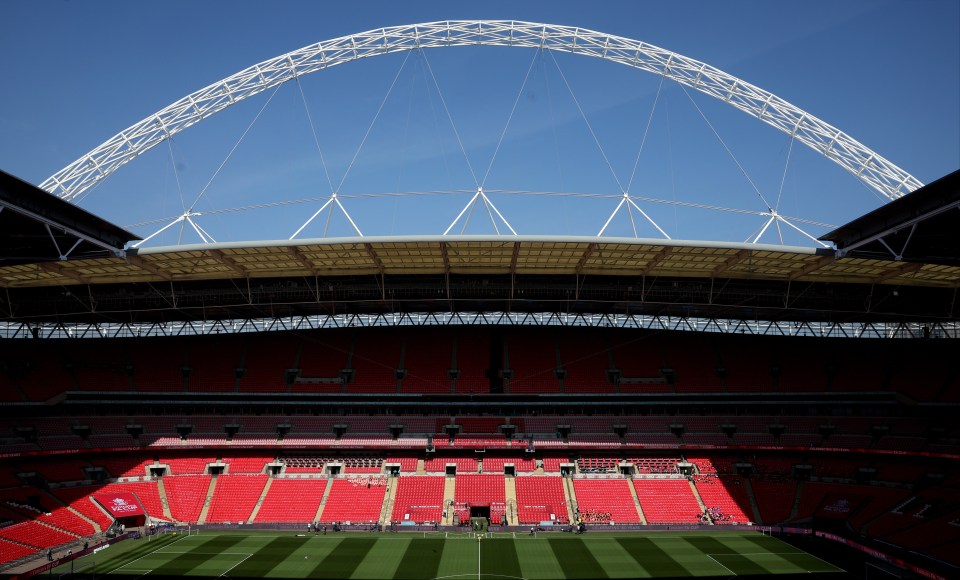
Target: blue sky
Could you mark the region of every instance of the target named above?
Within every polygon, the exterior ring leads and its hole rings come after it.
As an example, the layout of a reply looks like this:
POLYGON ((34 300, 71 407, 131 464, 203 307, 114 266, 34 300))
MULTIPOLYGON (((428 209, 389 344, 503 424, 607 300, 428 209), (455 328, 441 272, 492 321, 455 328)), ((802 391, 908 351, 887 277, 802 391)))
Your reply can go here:
MULTIPOLYGON (((629 181, 631 194, 671 203, 638 203, 673 238, 745 241, 765 223, 759 216, 683 208, 676 201, 756 211, 765 205, 724 148, 728 147, 763 195, 783 213, 837 226, 883 203, 881 199, 835 165, 748 116, 697 92, 689 96, 677 85, 625 67, 576 56, 539 54, 529 50, 480 47, 394 55, 352 63, 283 86, 239 145, 237 140, 267 100, 267 93, 214 116, 133 161, 84 197, 80 205, 146 237, 196 200, 197 221, 218 241, 288 238, 341 182, 344 205, 365 235, 441 234, 465 205, 475 184, 468 165, 481 176, 491 166, 485 189, 616 196, 629 181), (350 195, 462 190, 458 194, 357 198, 350 195), (254 211, 222 212, 226 209, 304 199, 317 200, 254 211), (307 116, 317 130, 323 167, 307 116), (517 107, 504 133, 515 100, 517 107)), ((385 26, 451 19, 512 19, 578 26, 644 41, 705 62, 770 91, 851 135, 926 183, 960 168, 960 3, 951 0, 732 2, 326 2, 3 0, 0 18, 6 24, 0 47, 5 90, 0 93, 0 168, 36 184, 115 134, 183 96, 260 61, 321 41, 385 26)), ((538 196, 490 193, 491 199, 520 234, 595 235, 618 203, 615 197, 538 196)), ((345 218, 322 214, 301 237, 353 234, 345 218)), ((480 207, 465 227, 461 220, 452 231, 485 234, 494 230, 480 207)), ((195 232, 173 226, 155 243, 198 242, 195 232)), ((633 236, 627 213, 619 213, 606 234, 633 236)), ((634 212, 639 236, 656 238, 657 232, 634 212)), ((808 245, 804 238, 784 229, 784 243, 808 245)), ((780 242, 772 228, 761 241, 780 242)), ((817 236, 828 228, 808 227, 817 236)))

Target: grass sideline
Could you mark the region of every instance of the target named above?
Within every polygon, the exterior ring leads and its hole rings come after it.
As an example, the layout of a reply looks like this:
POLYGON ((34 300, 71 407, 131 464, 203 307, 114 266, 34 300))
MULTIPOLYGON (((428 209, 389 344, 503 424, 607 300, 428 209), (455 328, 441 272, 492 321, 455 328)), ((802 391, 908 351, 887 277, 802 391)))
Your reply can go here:
MULTIPOLYGON (((321 578, 386 580, 443 578, 448 580, 478 578, 482 580, 709 577, 802 575, 823 574, 836 577, 842 570, 776 538, 753 532, 588 533, 580 536, 560 533, 542 533, 534 537, 525 534, 499 533, 477 540, 468 534, 397 533, 393 534, 348 533, 317 535, 288 532, 209 532, 193 535, 169 535, 150 540, 126 540, 100 553, 76 560, 73 567, 87 575, 124 577, 169 578, 186 576, 244 578, 321 578)), ((69 564, 53 570, 54 575, 69 573, 69 564)))

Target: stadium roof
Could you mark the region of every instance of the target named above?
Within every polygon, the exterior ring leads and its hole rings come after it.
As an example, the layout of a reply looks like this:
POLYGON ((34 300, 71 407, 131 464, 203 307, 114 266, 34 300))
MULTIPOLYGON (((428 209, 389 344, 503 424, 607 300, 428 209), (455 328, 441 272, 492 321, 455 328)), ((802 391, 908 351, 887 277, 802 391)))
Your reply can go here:
POLYGON ((202 244, 122 250, 124 244, 136 236, 6 174, 1 175, 3 259, 0 263, 0 320, 18 323, 122 322, 126 323, 267 318, 337 313, 444 312, 618 313, 776 321, 953 322, 959 314, 960 260, 953 224, 960 202, 957 172, 840 228, 824 238, 837 242, 838 250, 740 243, 599 237, 535 236, 437 236, 365 237, 202 244), (875 251, 909 229, 900 255, 875 251))
POLYGON ((85 258, 120 254, 127 242, 141 238, 107 221, 0 170, 0 267, 26 263, 46 263, 59 260, 85 258))
POLYGON ((873 284, 953 288, 960 286, 960 266, 926 263, 899 263, 884 259, 838 258, 833 250, 766 245, 620 238, 525 236, 424 236, 414 237, 341 238, 192 245, 134 250, 125 255, 68 261, 50 269, 41 264, 22 264, 0 267, 0 286, 11 288, 100 284, 300 277, 389 276, 465 274, 666 277, 873 284))
POLYGON ((960 210, 960 170, 946 176, 848 223, 820 238, 826 241, 834 242, 840 256, 899 260, 960 266, 960 210))

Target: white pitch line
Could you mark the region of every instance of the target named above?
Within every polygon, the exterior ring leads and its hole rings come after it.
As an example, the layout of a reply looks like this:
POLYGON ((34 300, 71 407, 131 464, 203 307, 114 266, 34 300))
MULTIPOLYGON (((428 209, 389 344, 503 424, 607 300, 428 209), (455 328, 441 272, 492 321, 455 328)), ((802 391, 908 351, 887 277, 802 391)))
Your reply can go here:
POLYGON ((731 574, 734 576, 738 576, 737 574, 720 562, 710 554, 705 554, 709 558, 717 564, 724 568, 726 570, 731 574))
POLYGON ((219 575, 222 577, 226 577, 228 573, 234 569, 236 567, 244 562, 250 557, 253 555, 252 552, 251 554, 247 554, 244 558, 229 568, 221 574, 219 575))
POLYGON ((183 536, 167 544, 147 553, 140 557, 109 572, 110 575, 132 564, 157 552, 161 549, 172 545, 188 537, 189 536, 183 536))

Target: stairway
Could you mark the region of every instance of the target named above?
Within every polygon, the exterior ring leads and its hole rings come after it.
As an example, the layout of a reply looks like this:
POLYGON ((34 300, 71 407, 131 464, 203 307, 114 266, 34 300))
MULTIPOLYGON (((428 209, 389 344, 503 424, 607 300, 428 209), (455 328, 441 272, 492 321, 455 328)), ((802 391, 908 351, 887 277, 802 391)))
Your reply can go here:
POLYGON ((420 457, 417 461, 417 466, 415 472, 418 474, 424 474, 426 473, 425 464, 425 460, 421 458, 420 457))
POLYGON ((315 516, 314 521, 317 522, 321 521, 321 516, 327 500, 332 489, 334 481, 333 479, 327 479, 327 484, 324 490, 322 498, 315 516))
POLYGON ((273 479, 272 477, 267 479, 266 483, 258 500, 253 508, 249 517, 246 523, 250 523, 254 522, 255 518, 259 511, 263 503, 272 484, 273 479))
POLYGON ((506 513, 508 525, 518 525, 516 486, 516 482, 515 477, 505 477, 505 503, 507 507, 506 513), (513 509, 510 509, 511 505, 513 509))
POLYGON ((74 532, 59 527, 41 520, 30 520, 32 522, 71 536, 78 538, 82 537, 74 532))
POLYGON ((454 521, 454 511, 451 504, 455 501, 456 477, 446 477, 444 484, 443 505, 446 510, 447 516, 443 521, 443 525, 453 525, 454 521))
POLYGON ((397 488, 399 482, 397 478, 387 479, 387 483, 381 510, 379 521, 382 527, 392 520, 393 508, 397 492, 397 488))
MULTIPOLYGON (((696 500, 699 506, 702 513, 706 512, 707 508, 693 480, 688 480, 688 483, 691 489, 692 493, 696 500)), ((713 523, 711 518, 711 524, 713 523)))
POLYGON ((760 511, 759 505, 757 501, 749 478, 744 477, 742 480, 751 506, 754 523, 763 524, 760 511))
POLYGON ((72 513, 88 523, 92 526, 96 533, 103 532, 102 527, 94 520, 93 520, 64 502, 46 490, 42 490, 45 495, 58 504, 65 507, 72 513))
POLYGON ((628 481, 628 487, 636 509, 640 519, 641 524, 646 525, 647 523, 642 507, 637 494, 636 489, 632 481, 628 481))
POLYGON ((795 519, 798 515, 801 502, 802 494, 804 487, 804 482, 800 480, 797 484, 797 488, 796 493, 791 511, 787 521, 791 521, 795 519))
POLYGON ((218 479, 218 478, 215 474, 211 479, 203 506, 196 523, 201 525, 205 523, 206 518, 208 514, 212 499, 218 479))
POLYGON ((162 476, 157 479, 158 494, 160 499, 164 517, 169 521, 174 521, 170 508, 162 476))
POLYGON ((571 478, 565 476, 563 479, 564 484, 563 489, 565 497, 569 521, 572 523, 576 521, 575 516, 577 502, 575 493, 571 478))

